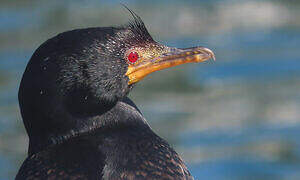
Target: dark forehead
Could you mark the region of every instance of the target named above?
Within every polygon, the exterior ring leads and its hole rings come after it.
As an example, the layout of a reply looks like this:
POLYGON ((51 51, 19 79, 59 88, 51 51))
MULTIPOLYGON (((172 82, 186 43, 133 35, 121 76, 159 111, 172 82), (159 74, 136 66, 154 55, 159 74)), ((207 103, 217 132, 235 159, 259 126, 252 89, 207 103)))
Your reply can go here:
POLYGON ((123 26, 117 27, 115 33, 111 40, 112 41, 117 41, 120 43, 124 43, 125 45, 132 46, 143 46, 149 44, 155 43, 145 26, 143 22, 140 20, 135 20, 131 21, 127 24, 123 26))
POLYGON ((151 45, 156 44, 147 30, 144 24, 141 20, 134 20, 125 25, 117 27, 113 27, 110 32, 110 30, 106 30, 104 34, 104 39, 100 37, 97 40, 96 44, 101 51, 102 52, 111 53, 109 54, 117 55, 124 54, 127 50, 132 48, 135 47, 145 47, 151 45))

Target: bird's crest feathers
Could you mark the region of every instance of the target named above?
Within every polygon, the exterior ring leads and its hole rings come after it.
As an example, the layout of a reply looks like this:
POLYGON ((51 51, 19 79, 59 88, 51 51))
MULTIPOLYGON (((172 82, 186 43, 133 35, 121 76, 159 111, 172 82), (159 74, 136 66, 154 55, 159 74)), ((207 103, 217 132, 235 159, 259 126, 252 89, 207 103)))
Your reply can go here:
POLYGON ((153 40, 146 27, 144 23, 140 17, 140 16, 137 15, 133 10, 129 9, 126 5, 122 4, 121 5, 127 10, 128 10, 132 17, 132 18, 126 26, 128 28, 136 35, 138 35, 142 38, 150 41, 154 41, 153 40))

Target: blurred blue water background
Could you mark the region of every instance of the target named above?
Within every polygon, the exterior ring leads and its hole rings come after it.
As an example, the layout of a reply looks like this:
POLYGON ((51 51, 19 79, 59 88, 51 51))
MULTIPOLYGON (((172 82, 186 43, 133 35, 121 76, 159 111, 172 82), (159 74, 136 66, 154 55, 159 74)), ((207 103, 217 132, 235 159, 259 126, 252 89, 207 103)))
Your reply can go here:
POLYGON ((214 49, 217 60, 199 64, 190 64, 155 73, 144 80, 129 95, 140 108, 155 131, 170 142, 183 157, 196 179, 230 180, 239 179, 300 179, 300 92, 300 2, 292 0, 259 1, 249 0, 238 1, 234 0, 184 1, 140 1, 130 0, 126 1, 76 0, 55 1, 37 0, 20 1, 14 0, 1 0, 0 5, 0 179, 12 179, 26 156, 28 140, 23 126, 18 107, 17 92, 21 77, 27 63, 35 49, 44 41, 60 32, 72 29, 96 26, 106 26, 124 24, 129 20, 129 15, 119 3, 123 2, 141 16, 156 41, 172 46, 183 47, 202 45, 214 49))

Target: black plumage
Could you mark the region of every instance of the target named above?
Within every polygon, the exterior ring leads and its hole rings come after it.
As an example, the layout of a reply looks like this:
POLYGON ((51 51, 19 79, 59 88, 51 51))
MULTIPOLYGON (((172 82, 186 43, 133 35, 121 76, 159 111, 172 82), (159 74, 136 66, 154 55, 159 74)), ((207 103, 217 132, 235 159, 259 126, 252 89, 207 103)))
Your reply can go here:
MULTIPOLYGON (((29 143, 28 156, 17 174, 16 179, 131 179, 193 179, 182 160, 169 144, 153 132, 140 112, 135 105, 127 96, 134 84, 126 73, 131 66, 126 60, 126 54, 129 50, 137 48, 152 53, 150 59, 183 53, 187 50, 173 50, 176 48, 169 48, 154 41, 139 17, 133 13, 134 19, 129 25, 117 27, 91 28, 75 30, 62 33, 48 40, 37 49, 31 58, 24 73, 19 90, 19 102, 24 124, 29 137, 29 143)), ((205 55, 206 59, 212 57, 210 53, 206 54, 203 50, 200 54, 205 55)))

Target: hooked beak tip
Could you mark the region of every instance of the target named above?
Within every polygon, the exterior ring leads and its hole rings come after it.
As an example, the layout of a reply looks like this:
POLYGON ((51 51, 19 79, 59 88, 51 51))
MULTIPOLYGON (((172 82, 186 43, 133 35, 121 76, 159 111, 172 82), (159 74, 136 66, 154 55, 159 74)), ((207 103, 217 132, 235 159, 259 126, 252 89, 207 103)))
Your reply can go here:
POLYGON ((204 50, 203 51, 209 55, 210 59, 214 59, 212 60, 216 61, 216 59, 215 55, 213 51, 207 48, 204 47, 200 49, 204 50))

